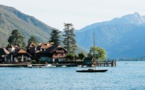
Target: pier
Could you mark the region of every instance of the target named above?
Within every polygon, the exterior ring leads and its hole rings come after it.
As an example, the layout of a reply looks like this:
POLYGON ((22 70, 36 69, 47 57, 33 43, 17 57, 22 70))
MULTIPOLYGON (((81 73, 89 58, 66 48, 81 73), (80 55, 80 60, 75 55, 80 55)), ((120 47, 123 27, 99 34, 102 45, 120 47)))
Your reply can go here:
POLYGON ((98 66, 105 67, 116 67, 116 61, 114 60, 115 61, 111 60, 113 61, 96 61, 96 65, 98 66))
MULTIPOLYGON (((76 67, 80 65, 85 66, 91 66, 91 64, 83 64, 85 63, 81 61, 79 62, 75 62, 71 63, 73 62, 69 62, 65 63, 67 62, 55 63, 49 63, 57 67, 76 67)), ((116 61, 96 61, 96 66, 99 67, 115 67, 116 65, 116 61)), ((24 63, 21 63, 17 64, 0 64, 0 67, 28 67, 28 64, 24 63)), ((38 68, 47 65, 45 64, 31 64, 33 68, 34 67, 38 67, 38 68)))

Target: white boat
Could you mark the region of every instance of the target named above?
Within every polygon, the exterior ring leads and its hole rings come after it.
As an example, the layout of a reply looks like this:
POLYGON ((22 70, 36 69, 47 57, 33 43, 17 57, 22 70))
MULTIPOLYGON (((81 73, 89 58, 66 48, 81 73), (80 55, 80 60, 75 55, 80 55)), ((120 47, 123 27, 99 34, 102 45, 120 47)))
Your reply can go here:
POLYGON ((84 68, 88 66, 85 65, 79 65, 76 67, 84 68))
POLYGON ((42 66, 46 68, 51 67, 57 67, 51 64, 47 64, 44 66, 42 66))
POLYGON ((32 68, 32 64, 28 64, 27 66, 28 68, 32 68))
POLYGON ((60 66, 63 67, 68 67, 66 65, 62 65, 64 66, 60 66))

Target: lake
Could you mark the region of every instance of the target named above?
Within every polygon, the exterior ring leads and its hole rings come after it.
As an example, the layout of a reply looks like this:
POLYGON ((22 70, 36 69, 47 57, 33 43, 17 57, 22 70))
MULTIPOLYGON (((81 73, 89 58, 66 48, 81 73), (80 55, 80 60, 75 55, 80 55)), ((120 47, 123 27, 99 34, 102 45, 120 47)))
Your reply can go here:
POLYGON ((53 68, 0 68, 0 90, 145 90, 145 61, 118 61, 117 63, 117 67, 97 67, 97 69, 108 69, 108 72, 102 73, 79 73, 75 71, 80 68, 75 67, 71 67, 53 68))

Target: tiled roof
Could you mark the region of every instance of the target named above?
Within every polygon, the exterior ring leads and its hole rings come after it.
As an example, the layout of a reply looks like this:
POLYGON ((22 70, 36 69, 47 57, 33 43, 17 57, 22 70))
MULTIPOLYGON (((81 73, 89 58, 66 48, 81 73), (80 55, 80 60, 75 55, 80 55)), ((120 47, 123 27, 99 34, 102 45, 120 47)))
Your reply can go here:
POLYGON ((48 48, 52 46, 51 44, 42 44, 41 48, 48 48))
POLYGON ((51 46, 48 50, 48 52, 52 53, 55 49, 58 49, 56 48, 60 45, 55 45, 51 46))
POLYGON ((43 49, 46 49, 52 46, 52 44, 46 43, 41 43, 41 45, 37 46, 43 49))
MULTIPOLYGON (((52 45, 47 48, 43 48, 44 49, 46 50, 44 51, 39 51, 39 53, 50 53, 58 47, 58 45, 52 45)), ((41 49, 42 49, 42 48, 41 48, 41 49)))
MULTIPOLYGON (((63 49, 60 45, 50 45, 52 46, 48 48, 44 51, 41 51, 41 53, 51 53, 58 48, 62 48, 63 49)), ((65 49, 63 50, 66 52, 67 52, 65 49)))
POLYGON ((21 49, 17 52, 20 53, 27 53, 25 50, 21 49))
POLYGON ((32 55, 29 54, 24 50, 20 48, 16 48, 14 53, 13 51, 11 54, 13 55, 22 54, 26 54, 30 56, 32 55))

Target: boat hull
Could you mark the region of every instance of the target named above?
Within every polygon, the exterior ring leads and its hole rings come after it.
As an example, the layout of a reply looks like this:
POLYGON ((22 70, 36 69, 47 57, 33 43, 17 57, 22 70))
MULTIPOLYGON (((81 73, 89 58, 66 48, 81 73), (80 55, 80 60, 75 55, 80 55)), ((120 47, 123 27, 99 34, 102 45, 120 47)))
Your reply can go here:
POLYGON ((90 70, 78 70, 75 72, 89 72, 87 73, 91 72, 89 73, 101 72, 107 72, 108 70, 108 69, 96 70, 92 70, 88 69, 90 70))

